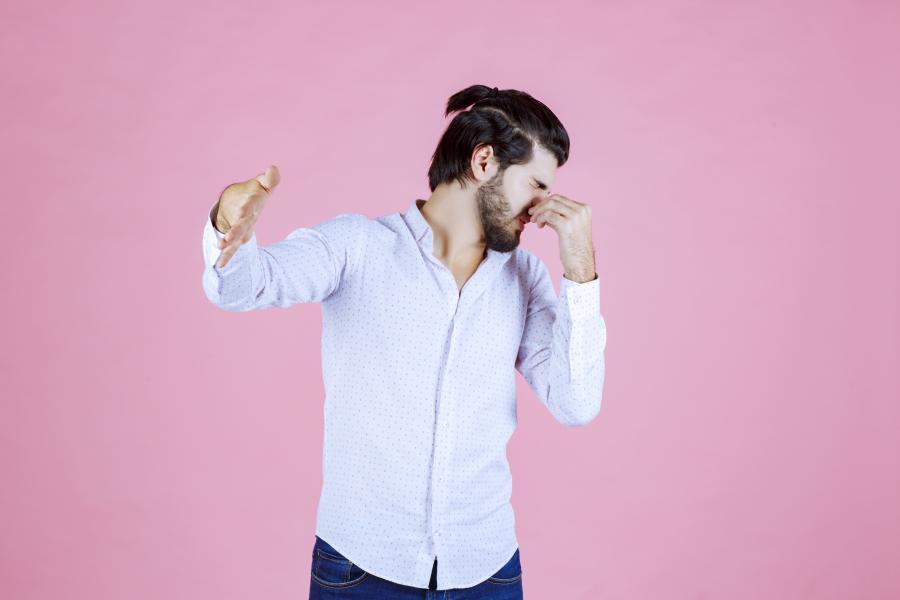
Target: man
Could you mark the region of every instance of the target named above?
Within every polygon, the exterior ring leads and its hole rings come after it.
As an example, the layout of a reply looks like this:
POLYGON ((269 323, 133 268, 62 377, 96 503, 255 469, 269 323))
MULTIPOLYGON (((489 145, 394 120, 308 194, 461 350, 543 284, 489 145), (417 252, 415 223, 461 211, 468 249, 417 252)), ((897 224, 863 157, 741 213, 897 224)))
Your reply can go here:
POLYGON ((473 85, 450 97, 446 114, 459 111, 438 143, 429 172, 430 198, 413 200, 406 210, 371 219, 359 213, 344 213, 311 227, 295 229, 281 242, 259 247, 252 229, 281 177, 274 165, 256 177, 227 187, 205 221, 203 287, 209 300, 225 310, 242 311, 321 301, 323 310, 322 350, 325 387, 323 477, 312 560, 310 598, 337 591, 363 598, 419 598, 439 590, 454 598, 523 597, 506 445, 516 425, 515 373, 516 369, 559 423, 576 427, 590 422, 600 410, 604 375, 605 323, 600 311, 589 205, 550 192, 558 169, 568 158, 569 138, 557 117, 544 105, 524 92, 473 85), (538 257, 518 246, 526 223, 556 231, 563 270, 558 298, 547 268, 538 257))

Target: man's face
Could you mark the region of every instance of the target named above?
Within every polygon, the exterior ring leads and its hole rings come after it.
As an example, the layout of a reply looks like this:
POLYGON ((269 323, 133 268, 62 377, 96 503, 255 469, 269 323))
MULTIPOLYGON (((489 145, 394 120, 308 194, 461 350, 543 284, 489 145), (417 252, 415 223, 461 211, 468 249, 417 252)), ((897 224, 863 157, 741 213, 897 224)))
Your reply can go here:
POLYGON ((557 162, 553 154, 536 145, 532 159, 528 164, 513 165, 482 184, 475 191, 479 215, 485 237, 486 247, 499 252, 510 252, 518 246, 525 223, 530 216, 527 211, 539 200, 547 196, 554 182, 557 162))

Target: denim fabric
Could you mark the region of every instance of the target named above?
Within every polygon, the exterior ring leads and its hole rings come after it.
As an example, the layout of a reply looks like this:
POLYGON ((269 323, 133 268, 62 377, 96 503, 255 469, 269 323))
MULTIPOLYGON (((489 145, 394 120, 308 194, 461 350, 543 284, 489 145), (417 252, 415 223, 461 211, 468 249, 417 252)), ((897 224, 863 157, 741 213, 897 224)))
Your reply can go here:
POLYGON ((407 586, 384 579, 365 571, 341 554, 321 538, 316 535, 312 555, 310 589, 309 600, 349 598, 376 600, 523 600, 522 573, 518 548, 504 566, 486 580, 472 587, 443 590, 434 590, 438 560, 432 573, 431 589, 407 586))

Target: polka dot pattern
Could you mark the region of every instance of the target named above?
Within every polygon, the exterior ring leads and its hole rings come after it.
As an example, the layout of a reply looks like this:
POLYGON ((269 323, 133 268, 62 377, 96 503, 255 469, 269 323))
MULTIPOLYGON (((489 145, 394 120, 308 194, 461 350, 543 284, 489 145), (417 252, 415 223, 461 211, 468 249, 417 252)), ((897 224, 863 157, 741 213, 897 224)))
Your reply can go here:
POLYGON ((367 572, 401 584, 427 589, 434 559, 438 557, 438 590, 475 586, 497 572, 518 548, 511 497, 512 481, 505 448, 517 424, 515 372, 519 372, 556 421, 568 426, 584 426, 599 413, 604 382, 606 330, 599 303, 599 278, 580 284, 561 277, 558 297, 546 264, 522 247, 506 253, 491 250, 460 291, 452 272, 433 255, 433 232, 419 209, 424 201, 416 199, 403 211, 374 218, 347 212, 310 227, 296 229, 279 242, 259 247, 254 234, 223 268, 216 267, 219 233, 207 217, 203 237, 203 288, 209 301, 227 311, 245 311, 321 301, 323 320, 321 345, 324 389, 323 483, 316 518, 316 534, 367 572))

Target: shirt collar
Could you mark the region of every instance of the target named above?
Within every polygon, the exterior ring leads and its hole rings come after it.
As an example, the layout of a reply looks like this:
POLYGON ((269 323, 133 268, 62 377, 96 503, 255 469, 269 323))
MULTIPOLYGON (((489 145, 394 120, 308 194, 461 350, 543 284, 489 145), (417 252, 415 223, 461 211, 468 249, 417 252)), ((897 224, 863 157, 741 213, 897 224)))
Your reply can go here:
POLYGON ((431 227, 421 213, 418 204, 420 201, 424 204, 425 200, 416 199, 411 203, 404 216, 404 218, 417 242, 421 243, 422 239, 427 233, 431 233, 431 227))

